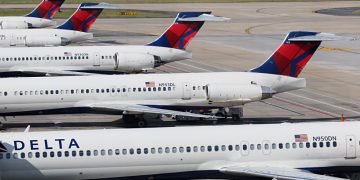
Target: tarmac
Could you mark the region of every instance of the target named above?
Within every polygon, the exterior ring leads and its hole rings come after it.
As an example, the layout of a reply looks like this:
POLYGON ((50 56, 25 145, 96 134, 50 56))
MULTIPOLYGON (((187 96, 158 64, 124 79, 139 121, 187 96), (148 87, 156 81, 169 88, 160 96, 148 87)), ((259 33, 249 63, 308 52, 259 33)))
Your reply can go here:
MULTIPOLYGON (((212 11, 214 15, 230 17, 232 21, 226 22, 207 22, 190 44, 187 49, 193 52, 193 59, 171 63, 155 69, 155 73, 206 72, 245 71, 260 64, 267 59, 280 44, 288 32, 299 30, 329 32, 349 36, 358 37, 360 32, 360 16, 339 16, 315 13, 315 11, 322 9, 348 7, 360 7, 360 1, 336 1, 332 2, 324 2, 244 3, 207 3, 131 4, 120 5, 125 9, 180 11, 212 11)), ((360 51, 360 40, 355 41, 348 41, 324 42, 299 76, 307 79, 307 87, 300 90, 279 94, 270 99, 260 102, 251 103, 244 106, 244 123, 298 122, 309 121, 340 121, 342 113, 346 120, 360 120, 360 51)), ((173 22, 173 18, 154 18, 104 19, 98 18, 91 31, 96 35, 93 40, 75 45, 103 45, 105 49, 107 45, 145 44, 153 40, 164 31, 173 22)), ((3 121, 10 131, 21 131, 30 123, 37 130, 60 129, 105 128, 112 128, 122 125, 117 121, 122 117, 106 115, 55 115, 45 116, 8 117, 3 121)))

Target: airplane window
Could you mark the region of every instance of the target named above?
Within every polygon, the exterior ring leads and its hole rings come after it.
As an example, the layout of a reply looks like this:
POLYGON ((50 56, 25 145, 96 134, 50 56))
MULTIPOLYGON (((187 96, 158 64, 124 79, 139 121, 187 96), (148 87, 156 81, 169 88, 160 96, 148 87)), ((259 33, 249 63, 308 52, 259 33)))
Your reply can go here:
POLYGON ((292 148, 296 149, 297 148, 297 144, 296 143, 292 143, 292 148))
POLYGON ((69 60, 69 57, 66 57, 66 60, 69 60))
POLYGON ((25 59, 23 56, 22 58, 23 62, 25 59))
POLYGON ((193 152, 198 152, 198 147, 196 146, 193 147, 193 152))
POLYGON ((4 96, 7 96, 7 92, 4 92, 4 96))
POLYGON ((14 61, 18 60, 16 59, 18 58, 14 57, 14 61))
POLYGON ((269 148, 269 144, 265 144, 264 147, 267 151, 269 148))
POLYGON ((201 146, 200 149, 201 152, 205 152, 205 146, 201 146))
POLYGON ((75 157, 76 155, 76 151, 72 151, 72 156, 75 157))
POLYGON ((32 57, 30 57, 31 62, 32 61, 32 57))
POLYGON ((47 95, 48 94, 48 90, 45 90, 45 94, 47 95))
POLYGON ((65 157, 69 157, 69 151, 65 151, 64 154, 65 157))
POLYGON ((226 146, 224 145, 222 145, 221 148, 222 151, 226 151, 226 146))
POLYGON ((231 151, 233 150, 233 146, 232 145, 228 145, 228 150, 231 151))
POLYGON ((77 60, 77 56, 75 56, 74 59, 77 60))
POLYGON ((215 152, 216 151, 220 150, 219 149, 219 148, 216 144, 214 147, 215 152))
POLYGON ((141 154, 141 149, 139 148, 137 148, 137 154, 141 154))
POLYGON ((288 149, 290 148, 290 144, 288 143, 285 144, 287 150, 288 149))
POLYGON ((72 95, 73 93, 74 95, 74 90, 73 89, 70 91, 72 95))
POLYGON ((156 87, 153 87, 153 91, 156 91, 156 87))
POLYGON ((141 92, 141 88, 138 88, 138 91, 141 92))
POLYGON ((211 152, 212 151, 212 147, 210 146, 207 147, 208 152, 211 152))
POLYGON ((127 149, 123 149, 122 152, 123 155, 126 155, 127 153, 127 149))
POLYGON ((129 154, 132 154, 130 155, 134 154, 134 149, 130 148, 129 150, 129 154))
POLYGON ((60 151, 58 151, 57 154, 58 157, 61 157, 62 156, 62 152, 60 151))
POLYGON ((24 95, 27 95, 27 91, 24 91, 24 95))
POLYGON ((6 58, 6 61, 9 61, 9 58, 6 58))
POLYGON ((155 148, 151 148, 151 153, 153 154, 157 153, 156 152, 155 148))
POLYGON ((112 88, 111 91, 113 93, 115 93, 115 88, 112 88))
POLYGON ((101 89, 101 93, 104 93, 106 91, 103 89, 101 89))
POLYGON ((103 148, 101 151, 101 155, 104 156, 106 155, 106 152, 103 148))
POLYGON ((12 59, 14 58, 10 57, 10 61, 14 60, 12 59))
POLYGON ((146 90, 145 86, 143 89, 144 93, 146 90))
POLYGON ((55 90, 55 94, 59 94, 59 90, 55 90))
POLYGON ((163 87, 163 91, 166 91, 166 87, 163 87))
POLYGON ((326 143, 326 147, 330 147, 330 142, 328 140, 326 143))
POLYGON ((83 156, 84 155, 84 151, 82 150, 79 151, 79 156, 83 156))
POLYGON ((33 95, 33 91, 30 91, 30 95, 33 95))
POLYGON ((115 149, 115 155, 120 155, 120 150, 119 149, 115 149))
POLYGON ((191 147, 189 146, 186 147, 186 152, 191 152, 191 147))
POLYGON ((0 96, 2 96, 2 92, 0 92, 0 96))
POLYGON ((94 93, 96 91, 93 89, 91 89, 91 93, 94 93))
POLYGON ((49 60, 51 58, 48 57, 45 59, 49 60))
POLYGON ((6 159, 10 159, 11 156, 10 153, 6 153, 6 159))
POLYGON ((91 156, 91 150, 87 150, 86 153, 87 156, 91 156))
POLYGON ((184 152, 184 147, 179 147, 179 152, 182 153, 184 152))
POLYGON ((283 149, 283 144, 281 143, 279 143, 279 149, 283 149))
POLYGON ((126 88, 123 88, 123 92, 126 92, 126 88))
POLYGON ((13 156, 14 159, 18 159, 18 154, 16 153, 14 153, 13 156))
POLYGON ((170 153, 170 148, 169 147, 165 147, 165 153, 170 153))
POLYGON ((176 153, 177 152, 177 148, 176 147, 172 147, 172 153, 176 153))
POLYGON ((148 148, 144 148, 143 152, 144 150, 144 154, 148 154, 149 151, 148 148))
POLYGON ((89 93, 90 92, 89 89, 86 89, 86 93, 89 93))
POLYGON ((57 60, 57 57, 55 57, 55 60, 57 60))
POLYGON ((3 153, 0 153, 0 159, 3 159, 3 153))
POLYGON ((162 154, 163 150, 160 146, 158 149, 158 153, 161 154, 162 154))
POLYGON ((38 158, 40 157, 40 152, 35 152, 35 157, 38 158))
POLYGON ((272 149, 276 149, 276 144, 274 143, 272 143, 272 149))
POLYGON ((53 90, 50 90, 50 94, 53 94, 53 90))
POLYGON ((42 57, 42 60, 45 60, 45 57, 42 57))
MULTIPOLYGON (((25 158, 25 153, 23 152, 20 154, 21 158, 25 158)), ((0 156, 1 156, 0 159, 2 159, 2 153, 0 156)))
MULTIPOLYGON (((133 88, 133 92, 136 92, 136 88, 133 88)), ((119 90, 119 92, 120 92, 120 91, 119 90)))
POLYGON ((310 148, 310 143, 308 141, 306 144, 306 148, 310 148))
POLYGON ((27 62, 29 59, 29 57, 26 57, 27 62))
POLYGON ((18 94, 23 95, 23 92, 21 91, 18 92, 20 93, 18 94))
POLYGON ((151 89, 149 86, 148 91, 151 91, 152 88, 151 89))
POLYGON ((171 87, 168 87, 168 91, 171 91, 171 87))
POLYGON ((65 94, 69 94, 69 90, 65 90, 65 94))
POLYGON ((94 150, 93 153, 94 156, 97 156, 98 154, 98 150, 94 150))
POLYGON ((261 150, 261 144, 257 144, 257 150, 261 150))
POLYGON ((56 154, 52 151, 49 153, 50 157, 54 157, 55 155, 56 154))
POLYGON ((254 144, 250 144, 250 150, 254 150, 255 148, 254 144))
POLYGON ((16 96, 17 95, 17 91, 14 91, 14 95, 16 96))
POLYGON ((317 143, 315 142, 313 142, 313 148, 316 148, 317 147, 317 143))
POLYGON ((81 93, 83 94, 84 93, 84 89, 81 89, 81 93))
POLYGON ((84 58, 88 59, 90 57, 87 56, 84 58))
POLYGON ((193 86, 193 90, 196 90, 196 88, 197 87, 193 86))
POLYGON ((161 87, 158 87, 158 91, 161 91, 161 87))
POLYGON ((101 91, 98 89, 96 89, 96 93, 99 93, 101 91))
POLYGON ((101 56, 102 59, 104 59, 104 56, 101 56))
POLYGON ((303 148, 304 146, 304 145, 301 141, 299 144, 299 148, 303 148))
POLYGON ((320 146, 322 148, 324 144, 322 143, 324 142, 320 142, 319 144, 319 148, 320 146))
POLYGON ((238 151, 240 150, 240 145, 235 145, 235 150, 238 151))
POLYGON ((198 90, 201 90, 201 86, 198 86, 198 90))
POLYGON ((337 142, 335 140, 333 143, 333 147, 337 147, 337 142))

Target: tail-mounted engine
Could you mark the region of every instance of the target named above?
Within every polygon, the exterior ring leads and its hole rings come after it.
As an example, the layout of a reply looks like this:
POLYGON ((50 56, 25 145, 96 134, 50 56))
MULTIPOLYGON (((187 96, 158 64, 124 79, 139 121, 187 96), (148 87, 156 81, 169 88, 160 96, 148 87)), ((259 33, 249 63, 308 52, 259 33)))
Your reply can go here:
POLYGON ((142 71, 154 68, 157 65, 159 57, 150 54, 140 53, 124 53, 120 52, 115 54, 115 65, 114 70, 115 70, 126 73, 138 72, 142 72, 142 71))

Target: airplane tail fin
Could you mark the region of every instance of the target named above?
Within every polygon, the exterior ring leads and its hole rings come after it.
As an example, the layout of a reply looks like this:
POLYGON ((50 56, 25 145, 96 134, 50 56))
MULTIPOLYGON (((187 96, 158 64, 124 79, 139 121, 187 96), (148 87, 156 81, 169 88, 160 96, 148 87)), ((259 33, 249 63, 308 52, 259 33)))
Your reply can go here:
POLYGON ((230 19, 223 17, 218 17, 211 15, 211 12, 179 12, 174 22, 158 39, 146 45, 151 46, 157 46, 164 47, 181 49, 185 49, 188 44, 195 36, 203 25, 205 21, 226 21, 230 19))
POLYGON ((25 16, 30 17, 35 17, 39 18, 52 19, 53 17, 58 11, 65 0, 42 0, 42 2, 30 13, 25 16))
POLYGON ((97 18, 101 13, 103 9, 117 9, 117 6, 112 5, 107 3, 93 3, 88 2, 84 3, 81 3, 76 11, 65 23, 57 27, 57 29, 75 30, 77 31, 88 32, 88 31, 91 26, 96 20, 97 18))
POLYGON ((349 40, 349 38, 328 33, 313 32, 299 31, 289 32, 288 34, 283 42, 277 50, 261 65, 257 67, 250 70, 250 72, 254 72, 263 73, 283 75, 294 77, 298 77, 301 72, 307 63, 311 58, 317 49, 320 45, 322 41, 341 40, 349 40))

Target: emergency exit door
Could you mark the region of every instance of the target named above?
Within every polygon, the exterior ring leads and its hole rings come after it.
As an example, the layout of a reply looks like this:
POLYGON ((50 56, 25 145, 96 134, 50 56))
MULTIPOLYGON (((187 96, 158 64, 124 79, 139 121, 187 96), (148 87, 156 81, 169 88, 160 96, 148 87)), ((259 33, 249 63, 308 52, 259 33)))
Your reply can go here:
POLYGON ((191 99, 191 90, 190 83, 186 82, 184 82, 183 85, 183 94, 182 99, 187 100, 191 99))
POLYGON ((356 158, 356 141, 355 136, 351 135, 347 135, 346 138, 346 157, 344 158, 349 159, 356 158))

